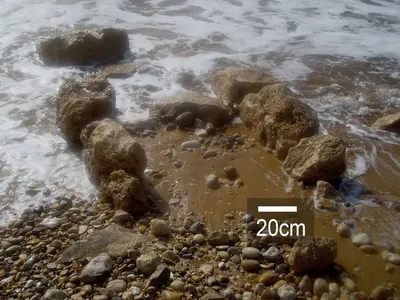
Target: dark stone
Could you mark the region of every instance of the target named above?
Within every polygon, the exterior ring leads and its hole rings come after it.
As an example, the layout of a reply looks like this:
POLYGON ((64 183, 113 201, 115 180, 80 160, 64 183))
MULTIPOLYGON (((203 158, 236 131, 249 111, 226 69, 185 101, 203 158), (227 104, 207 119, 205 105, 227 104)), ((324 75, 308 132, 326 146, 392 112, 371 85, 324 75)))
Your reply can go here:
POLYGON ((170 278, 170 274, 171 272, 169 268, 163 265, 159 265, 152 275, 149 277, 147 285, 146 284, 147 287, 152 286, 157 288, 160 287, 167 282, 170 278))

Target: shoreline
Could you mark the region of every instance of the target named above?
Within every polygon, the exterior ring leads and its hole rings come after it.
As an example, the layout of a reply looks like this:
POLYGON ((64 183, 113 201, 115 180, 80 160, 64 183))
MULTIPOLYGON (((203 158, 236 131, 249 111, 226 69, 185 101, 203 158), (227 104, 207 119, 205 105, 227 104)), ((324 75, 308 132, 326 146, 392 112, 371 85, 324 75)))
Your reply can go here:
MULTIPOLYGON (((245 214, 238 211, 245 211, 234 207, 241 203, 238 196, 233 206, 220 205, 225 201, 232 198, 235 194, 244 195, 251 189, 261 184, 253 179, 261 176, 257 171, 252 174, 246 174, 246 169, 240 166, 252 158, 258 157, 263 152, 267 159, 261 161, 261 165, 267 161, 277 161, 273 156, 268 156, 259 145, 253 145, 245 150, 239 149, 224 154, 225 149, 213 146, 221 151, 219 156, 206 159, 202 158, 208 147, 183 152, 179 150, 181 143, 197 137, 187 132, 173 131, 161 131, 152 137, 137 137, 138 141, 144 145, 149 157, 148 170, 145 172, 159 192, 162 200, 160 208, 170 205, 171 209, 160 218, 166 218, 172 232, 171 237, 167 240, 163 238, 159 239, 154 237, 151 230, 149 221, 147 217, 133 221, 132 217, 125 213, 121 220, 130 220, 126 226, 133 229, 132 234, 142 234, 151 240, 154 244, 156 251, 160 251, 157 246, 159 242, 166 244, 167 249, 171 248, 189 268, 193 268, 194 275, 202 265, 210 265, 224 276, 225 272, 233 272, 229 278, 233 278, 239 274, 240 280, 227 284, 213 283, 220 287, 214 291, 221 293, 230 287, 236 292, 241 293, 244 300, 244 291, 252 293, 254 297, 261 297, 263 291, 268 290, 268 292, 264 292, 264 297, 269 292, 268 297, 275 297, 278 289, 270 289, 280 280, 288 280, 284 277, 289 275, 289 285, 294 284, 295 290, 298 291, 298 285, 303 277, 286 268, 286 276, 281 276, 272 284, 267 284, 262 288, 256 279, 264 273, 277 268, 279 264, 271 265, 272 261, 265 261, 264 266, 260 267, 263 273, 244 272, 242 266, 231 261, 232 256, 236 256, 233 260, 239 261, 243 254, 226 255, 225 251, 229 252, 229 248, 219 249, 207 244, 207 234, 203 231, 204 243, 209 246, 207 252, 215 255, 204 261, 203 257, 190 258, 183 256, 188 253, 182 249, 186 247, 190 249, 198 244, 192 242, 189 244, 183 243, 184 247, 177 250, 173 244, 178 240, 187 241, 188 237, 193 239, 195 234, 189 232, 183 225, 188 216, 198 220, 193 213, 202 215, 202 213, 213 208, 218 210, 213 214, 204 214, 205 220, 205 227, 209 228, 208 232, 215 230, 219 232, 237 231, 242 233, 248 224, 241 221, 245 214), (220 170, 228 164, 236 166, 244 186, 234 187, 232 183, 225 181, 219 189, 214 191, 207 188, 205 184, 206 170, 213 171, 220 170), (193 170, 189 166, 203 165, 195 170, 197 176, 193 176, 193 170), (201 195, 208 197, 203 207, 200 202, 201 195), (215 259, 219 255, 223 255, 223 259, 216 264, 215 259), (216 201, 214 207, 210 201, 216 201), (219 264, 224 266, 221 271, 219 264), (228 271, 224 269, 228 265, 228 271), (198 182, 197 186, 192 184, 198 182), (147 224, 143 228, 143 223, 147 224), (166 156, 170 158, 165 160, 166 156), (176 183, 171 185, 167 183, 176 183)), ((22 266, 31 259, 26 250, 28 245, 43 244, 38 248, 47 253, 54 253, 53 259, 44 260, 49 264, 53 263, 60 257, 61 253, 76 241, 85 238, 86 233, 97 230, 102 230, 112 223, 115 211, 109 208, 107 204, 86 203, 79 201, 62 201, 52 205, 52 209, 42 208, 46 213, 40 216, 36 213, 23 214, 22 219, 26 218, 26 223, 16 221, 11 223, 9 227, 0 229, 3 241, 8 236, 18 236, 17 232, 22 232, 25 236, 29 236, 35 243, 31 244, 31 241, 19 241, 23 244, 27 245, 11 255, 9 261, 17 260, 12 265, 22 266), (65 225, 60 224, 54 229, 46 229, 38 224, 48 215, 62 219, 68 215, 70 219, 65 225), (14 228, 15 223, 28 224, 28 231, 14 228), (61 248, 53 249, 54 244, 58 246, 59 242, 54 239, 63 241, 61 248), (40 242, 42 238, 51 237, 45 241, 48 246, 40 242), (89 226, 83 234, 78 233, 83 230, 82 227, 89 226), (73 238, 65 238, 71 233, 73 238), (68 208, 72 205, 77 207, 68 208), (10 231, 10 227, 15 229, 10 231)), ((361 253, 356 261, 351 253, 355 253, 359 250, 352 244, 351 239, 345 239, 338 236, 332 223, 334 218, 328 213, 320 212, 323 216, 316 217, 316 236, 327 236, 335 239, 338 244, 338 258, 334 261, 347 267, 346 276, 350 281, 346 281, 348 285, 355 285, 357 290, 365 290, 365 296, 355 291, 351 292, 358 297, 366 297, 372 290, 371 285, 378 286, 384 282, 388 281, 399 284, 396 280, 399 270, 393 269, 394 273, 385 272, 387 277, 382 277, 375 281, 366 280, 369 274, 373 275, 376 271, 377 266, 384 267, 384 262, 380 255, 369 255, 361 253), (359 263, 358 269, 355 273, 354 265, 359 263)), ((126 292, 122 299, 157 299, 161 297, 165 299, 180 299, 177 294, 186 299, 202 299, 198 294, 189 295, 187 290, 177 291, 167 285, 155 291, 155 295, 143 293, 143 298, 137 297, 129 298, 127 291, 132 289, 137 292, 140 287, 141 292, 145 291, 144 287, 147 279, 134 268, 135 261, 131 259, 131 265, 126 272, 135 274, 135 276, 121 277, 118 272, 112 274, 110 280, 124 280, 127 284, 126 291, 115 293, 121 295, 126 292), (141 278, 141 287, 134 285, 135 281, 131 278, 141 278)), ((54 286, 69 294, 77 295, 73 299, 85 299, 89 297, 88 289, 92 298, 96 293, 98 297, 92 299, 109 299, 100 294, 114 293, 106 290, 108 279, 104 283, 90 288, 75 277, 80 275, 75 266, 73 273, 68 272, 69 280, 64 279, 63 283, 54 286)), ((312 278, 326 278, 328 283, 338 282, 339 286, 343 286, 343 266, 337 265, 321 272, 305 272, 312 278)), ((245 239, 228 247, 252 247, 264 252, 273 246, 277 246, 283 254, 289 255, 292 245, 282 245, 271 243, 263 246, 246 241, 247 235, 245 235, 245 239)), ((220 134, 204 138, 201 145, 210 145, 207 139, 214 140, 226 136, 242 134, 246 146, 248 141, 254 141, 251 137, 247 135, 240 128, 240 124, 230 128, 226 131, 222 130, 220 134)), ((209 286, 208 281, 209 276, 199 274, 200 278, 193 282, 191 278, 179 278, 192 289, 191 284, 197 287, 196 281, 198 280, 208 288, 213 288, 213 285, 209 286)), ((10 273, 5 272, 1 278, 2 286, 7 287, 11 283, 3 284, 10 281, 10 273)), ((40 266, 36 271, 39 273, 44 269, 54 270, 37 260, 40 266)), ((121 266, 118 262, 120 258, 116 257, 113 261, 113 270, 119 269, 114 265, 121 266)), ((291 190, 291 194, 303 191, 302 186, 291 190)), ((78 270, 82 270, 88 260, 84 260, 78 270)), ((7 260, 5 256, 1 266, 7 266, 7 260)), ((18 272, 11 277, 23 277, 24 271, 18 276, 18 272)), ((46 290, 40 289, 38 294, 43 295, 46 290)), ((285 191, 281 190, 281 195, 288 195, 285 191)), ((285 265, 286 258, 280 261, 285 265)), ((149 214, 150 218, 158 216, 149 214)), ((147 246, 143 253, 148 252, 147 246)), ((176 282, 169 279, 168 283, 176 282)), ((269 187, 275 185, 271 182, 269 187)), ((28 276, 27 281, 32 279, 28 276)), ((25 287, 26 282, 22 281, 25 287)), ((280 191, 279 187, 275 191, 280 191)), ((120 253, 122 257, 126 255, 120 253)), ((273 275, 277 271, 272 271, 273 275)), ((204 291, 200 288, 200 293, 204 291)), ((3 255, 6 249, 2 251, 3 255)), ((54 264, 50 265, 55 268, 54 264)), ((73 262, 70 266, 74 266, 73 262)), ((39 277, 31 277, 36 279, 39 277)))
MULTIPOLYGON (((239 300, 268 299, 394 299, 400 288, 400 236, 396 241, 396 220, 400 213, 400 191, 374 167, 359 182, 348 175, 349 167, 359 168, 358 153, 369 141, 368 134, 355 140, 344 130, 346 122, 326 125, 319 119, 317 111, 270 74, 261 69, 240 67, 223 68, 213 75, 211 86, 216 98, 192 92, 182 92, 150 106, 149 120, 121 124, 118 115, 116 93, 108 78, 130 76, 141 68, 126 64, 104 68, 82 80, 66 79, 60 87, 57 97, 57 118, 61 133, 68 145, 82 148, 81 160, 93 185, 98 188, 97 203, 85 203, 74 197, 61 197, 49 206, 36 206, 25 211, 19 219, 0 229, 0 284, 6 297, 48 300, 53 299, 161 299, 169 300, 192 299, 234 299, 239 300), (248 198, 298 199, 314 207, 314 236, 305 236, 297 239, 256 235, 260 227, 246 206, 248 198), (387 190, 369 189, 366 182, 381 179, 376 185, 394 188, 394 194, 387 196, 387 190), (238 116, 243 124, 233 124, 238 116), (380 226, 375 226, 376 220, 381 220, 380 226)), ((75 31, 66 36, 40 42, 37 48, 40 59, 48 66, 90 65, 94 62, 117 62, 130 51, 128 33, 120 29, 106 28, 92 31, 75 31), (117 47, 109 47, 112 40, 117 47)), ((376 130, 398 133, 400 122, 400 112, 390 112, 370 126, 376 130)), ((385 166, 396 160, 389 153, 388 157, 379 157, 371 163, 385 166)), ((381 144, 379 150, 384 151, 392 146, 381 144)), ((371 142, 369 146, 376 150, 377 143, 371 142)))

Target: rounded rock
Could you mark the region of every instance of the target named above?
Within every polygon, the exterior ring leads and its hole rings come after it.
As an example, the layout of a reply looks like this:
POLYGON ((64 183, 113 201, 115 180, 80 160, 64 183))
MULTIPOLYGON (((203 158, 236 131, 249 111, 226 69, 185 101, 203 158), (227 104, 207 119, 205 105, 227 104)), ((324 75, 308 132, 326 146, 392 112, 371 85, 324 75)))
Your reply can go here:
POLYGON ((152 219, 150 223, 150 228, 154 236, 161 237, 170 236, 171 234, 170 228, 169 227, 166 221, 162 219, 152 219))
POLYGON ((341 292, 340 288, 338 284, 333 282, 329 284, 329 293, 334 299, 335 297, 335 299, 340 297, 341 292))
POLYGON ((156 270, 157 266, 161 263, 161 259, 159 255, 156 253, 146 253, 148 254, 141 255, 136 261, 136 265, 139 271, 145 275, 145 276, 149 276, 156 270))
POLYGON ((181 144, 181 150, 183 151, 196 148, 200 148, 200 146, 201 146, 199 141, 197 140, 190 140, 192 141, 187 141, 181 144))
POLYGON ((223 297, 226 299, 233 299, 235 295, 234 291, 232 290, 234 289, 228 288, 227 289, 223 291, 223 297))
POLYGON ((319 297, 320 297, 325 293, 329 292, 329 286, 326 280, 321 278, 317 278, 314 282, 313 289, 313 293, 319 297))
POLYGON ((299 290, 304 293, 308 292, 312 292, 313 288, 313 283, 311 279, 308 275, 304 275, 301 280, 299 284, 299 290))
POLYGON ((320 298, 320 300, 331 300, 331 297, 329 293, 324 293, 320 298))
POLYGON ((204 243, 206 239, 204 235, 202 234, 196 234, 195 236, 194 234, 193 241, 197 244, 202 244, 204 243))
POLYGON ((237 171, 235 167, 231 166, 230 166, 223 168, 224 175, 225 175, 227 179, 231 180, 235 180, 239 176, 237 171))
POLYGON ((257 248, 251 247, 246 247, 242 249, 242 254, 244 258, 249 259, 258 258, 261 254, 261 253, 257 248))
POLYGON ((351 292, 355 292, 357 289, 355 282, 350 278, 347 277, 343 279, 343 283, 345 288, 349 291, 351 292))
POLYGON ((185 285, 186 284, 182 281, 180 280, 177 280, 173 281, 170 285, 170 287, 174 290, 178 292, 180 292, 184 291, 185 285))
POLYGON ((337 230, 336 230, 339 235, 340 236, 346 238, 350 237, 351 235, 351 231, 350 227, 346 224, 344 223, 342 223, 337 226, 337 230))
POLYGON ((241 265, 244 271, 249 272, 256 272, 258 271, 260 267, 260 263, 256 260, 250 259, 246 259, 248 260, 243 260, 241 263, 241 265))
POLYGON ((57 289, 50 289, 45 292, 46 293, 42 296, 41 300, 64 300, 66 297, 65 293, 57 289))
POLYGON ((20 251, 22 250, 22 247, 18 245, 13 245, 9 247, 5 250, 5 254, 6 254, 10 255, 20 251))
POLYGON ((364 233, 360 233, 353 237, 352 241, 354 245, 359 246, 359 247, 365 245, 369 245, 373 243, 368 235, 369 234, 364 233))
POLYGON ((251 292, 244 292, 242 296, 242 300, 256 300, 256 296, 251 292))
POLYGON ((124 292, 127 288, 127 284, 124 280, 120 279, 110 281, 107 285, 107 289, 115 291, 116 293, 120 293, 124 292))
POLYGON ((229 245, 230 241, 230 237, 228 233, 216 231, 209 234, 207 239, 209 244, 213 246, 222 246, 229 245))
POLYGON ((211 174, 206 177, 206 186, 211 189, 218 189, 220 187, 220 183, 219 183, 217 175, 211 174))
POLYGON ((370 255, 376 254, 378 253, 378 249, 375 246, 371 245, 361 245, 359 249, 360 251, 370 255))
POLYGON ((253 221, 254 221, 254 216, 250 214, 246 214, 241 218, 241 222, 245 223, 249 223, 253 221))
POLYGON ((182 296, 178 293, 171 291, 170 291, 167 290, 162 293, 163 299, 168 300, 181 300, 182 298, 182 296))
POLYGON ((385 284, 385 283, 381 285, 380 285, 373 289, 371 293, 372 297, 372 299, 377 300, 385 300, 390 298, 394 296, 395 292, 395 289, 391 286, 389 284, 385 284))
POLYGON ((295 300, 297 297, 296 291, 294 287, 286 284, 280 287, 279 287, 277 292, 281 300, 295 300))
POLYGON ((279 278, 277 274, 270 272, 266 271, 268 272, 265 272, 259 277, 258 282, 264 284, 266 286, 268 286, 277 282, 279 278))

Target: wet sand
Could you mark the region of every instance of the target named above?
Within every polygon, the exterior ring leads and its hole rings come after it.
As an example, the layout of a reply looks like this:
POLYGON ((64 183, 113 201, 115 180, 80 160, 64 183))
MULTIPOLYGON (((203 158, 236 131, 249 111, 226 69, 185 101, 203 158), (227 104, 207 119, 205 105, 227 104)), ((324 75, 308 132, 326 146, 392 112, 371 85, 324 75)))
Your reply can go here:
MULTIPOLYGON (((312 196, 312 189, 305 189, 284 174, 281 168, 282 163, 266 151, 257 143, 243 150, 223 154, 213 158, 203 159, 202 155, 209 149, 220 149, 220 147, 208 147, 204 146, 191 152, 180 152, 180 146, 182 142, 200 138, 181 131, 160 131, 155 138, 139 138, 140 142, 144 145, 149 158, 149 169, 165 172, 166 176, 153 182, 157 187, 165 201, 172 200, 171 213, 184 215, 191 211, 203 216, 210 227, 221 227, 229 229, 229 223, 223 216, 229 212, 235 216, 236 221, 240 219, 239 212, 247 212, 247 198, 253 197, 266 198, 304 198, 312 196), (212 173, 223 179, 223 168, 230 165, 236 167, 244 186, 236 187, 230 184, 222 185, 218 190, 212 190, 206 187, 205 177, 212 173), (170 148, 174 158, 167 158, 164 152, 170 148), (176 161, 183 163, 180 167, 173 166, 176 161)), ((380 254, 374 255, 363 254, 349 239, 339 237, 334 226, 334 220, 341 220, 340 214, 317 211, 315 215, 314 226, 315 235, 334 238, 338 244, 338 255, 336 262, 341 265, 353 276, 359 289, 370 292, 372 288, 384 282, 390 282, 400 284, 400 268, 389 274, 385 269, 385 263, 380 254)), ((379 247, 380 252, 385 249, 380 246, 397 245, 400 241, 400 235, 396 233, 396 223, 400 216, 400 212, 395 212, 383 206, 369 207, 359 204, 356 214, 351 217, 357 220, 356 231, 367 232, 379 247)), ((377 175, 373 170, 362 177, 366 183, 373 182, 378 186, 382 185, 382 177, 377 175)), ((245 141, 246 146, 253 143, 250 136, 240 127, 227 130, 224 135, 235 132, 240 134, 245 141)))

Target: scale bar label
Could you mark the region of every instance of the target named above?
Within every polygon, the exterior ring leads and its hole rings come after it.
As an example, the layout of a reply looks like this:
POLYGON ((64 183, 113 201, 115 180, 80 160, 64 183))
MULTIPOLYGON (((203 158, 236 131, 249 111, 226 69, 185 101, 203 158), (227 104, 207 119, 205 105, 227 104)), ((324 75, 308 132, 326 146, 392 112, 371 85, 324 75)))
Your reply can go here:
POLYGON ((261 213, 282 213, 293 212, 297 212, 297 206, 258 206, 258 212, 261 213))

